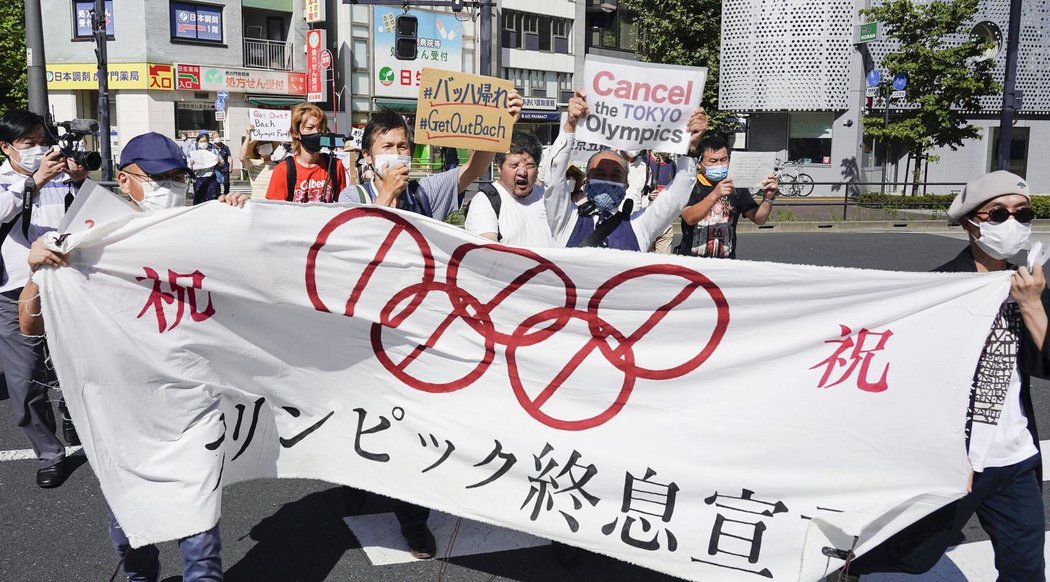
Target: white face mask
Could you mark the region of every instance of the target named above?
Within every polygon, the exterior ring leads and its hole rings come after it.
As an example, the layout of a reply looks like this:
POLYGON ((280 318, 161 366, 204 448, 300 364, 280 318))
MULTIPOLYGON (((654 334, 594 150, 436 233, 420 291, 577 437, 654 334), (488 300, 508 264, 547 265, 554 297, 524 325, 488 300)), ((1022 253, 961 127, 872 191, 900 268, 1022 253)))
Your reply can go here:
POLYGON ((19 161, 11 160, 28 173, 35 173, 39 168, 43 159, 49 150, 46 146, 34 146, 24 149, 17 149, 19 161))
POLYGON ((1022 224, 1012 217, 1001 223, 983 222, 979 224, 971 222, 980 229, 980 237, 976 239, 977 245, 992 258, 1002 260, 1007 259, 1030 247, 1031 224, 1022 224))
POLYGON ((394 167, 400 164, 410 168, 411 156, 392 154, 379 154, 374 156, 375 160, 373 166, 378 175, 383 176, 385 169, 394 167))
POLYGON ((280 161, 285 158, 287 154, 286 150, 283 145, 279 145, 278 147, 274 149, 271 156, 271 160, 275 162, 280 161))
POLYGON ((575 192, 576 188, 576 180, 574 179, 568 179, 566 184, 567 192, 571 193, 575 192))
POLYGON ((264 143, 257 146, 256 151, 257 155, 262 156, 268 156, 273 154, 273 148, 272 144, 268 143, 264 143))
POLYGON ((164 210, 184 206, 187 192, 188 186, 179 185, 170 180, 163 180, 158 182, 140 180, 144 198, 136 204, 145 212, 164 210))

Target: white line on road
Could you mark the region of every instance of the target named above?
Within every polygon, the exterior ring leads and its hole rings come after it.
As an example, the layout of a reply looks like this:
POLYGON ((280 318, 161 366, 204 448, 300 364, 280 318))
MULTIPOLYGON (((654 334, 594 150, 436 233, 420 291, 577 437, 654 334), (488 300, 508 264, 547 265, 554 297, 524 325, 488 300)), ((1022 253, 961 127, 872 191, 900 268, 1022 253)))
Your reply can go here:
MULTIPOLYGON (((37 457, 35 452, 31 449, 24 449, 20 450, 16 450, 0 451, 0 462, 6 461, 27 460, 35 460, 37 457)), ((72 447, 66 447, 65 452, 66 456, 70 456, 76 453, 82 449, 81 445, 72 447)))

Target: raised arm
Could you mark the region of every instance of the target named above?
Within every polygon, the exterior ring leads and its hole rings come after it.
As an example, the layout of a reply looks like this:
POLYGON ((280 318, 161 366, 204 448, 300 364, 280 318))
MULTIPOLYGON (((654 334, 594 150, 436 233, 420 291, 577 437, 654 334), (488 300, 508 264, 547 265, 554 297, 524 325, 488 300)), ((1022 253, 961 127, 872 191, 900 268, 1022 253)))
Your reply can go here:
POLYGON ((678 158, 676 175, 672 182, 644 211, 641 215, 631 221, 639 242, 639 247, 646 250, 656 238, 674 221, 688 201, 689 197, 696 182, 696 160, 690 156, 685 155, 678 158))
POLYGON ((251 136, 254 130, 254 126, 250 124, 246 127, 245 138, 242 142, 239 152, 239 159, 243 165, 248 165, 248 145, 251 140, 251 136))
MULTIPOLYGON (((486 152, 474 151, 466 165, 459 167, 458 190, 460 192, 467 190, 471 184, 485 173, 492 163, 495 152, 486 152)), ((516 125, 519 118, 523 104, 523 98, 515 90, 507 96, 507 109, 516 125)), ((512 126, 508 131, 514 130, 512 126)))
POLYGON ((544 201, 548 222, 555 240, 562 244, 567 240, 569 233, 575 224, 576 207, 571 198, 571 193, 566 186, 566 172, 569 166, 571 152, 575 142, 574 134, 578 121, 587 115, 588 109, 584 92, 576 91, 575 95, 570 99, 565 123, 557 138, 548 151, 551 160, 550 169, 545 182, 544 201))

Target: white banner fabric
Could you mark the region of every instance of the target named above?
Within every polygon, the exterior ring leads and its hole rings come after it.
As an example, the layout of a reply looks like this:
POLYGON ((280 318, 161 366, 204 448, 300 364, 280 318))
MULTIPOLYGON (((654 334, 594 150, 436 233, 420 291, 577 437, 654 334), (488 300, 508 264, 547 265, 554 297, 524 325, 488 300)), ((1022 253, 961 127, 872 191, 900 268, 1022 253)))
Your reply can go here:
POLYGON ((684 154, 688 152, 690 136, 687 130, 687 122, 694 109, 700 105, 706 81, 707 68, 637 62, 589 54, 585 59, 584 84, 589 110, 588 114, 577 127, 576 138, 581 141, 609 146, 614 149, 631 150, 648 149, 659 152, 684 154))
POLYGON ((217 523, 223 485, 263 477, 314 478, 375 491, 461 516, 558 540, 690 580, 813 580, 843 562, 822 553, 825 548, 865 550, 936 507, 964 495, 969 473, 963 430, 972 372, 994 317, 1009 288, 1009 274, 906 273, 691 258, 595 249, 515 249, 482 242, 457 228, 413 215, 369 207, 252 202, 244 209, 212 204, 122 219, 65 237, 72 267, 37 272, 50 346, 67 401, 106 498, 135 546, 192 535, 217 523))

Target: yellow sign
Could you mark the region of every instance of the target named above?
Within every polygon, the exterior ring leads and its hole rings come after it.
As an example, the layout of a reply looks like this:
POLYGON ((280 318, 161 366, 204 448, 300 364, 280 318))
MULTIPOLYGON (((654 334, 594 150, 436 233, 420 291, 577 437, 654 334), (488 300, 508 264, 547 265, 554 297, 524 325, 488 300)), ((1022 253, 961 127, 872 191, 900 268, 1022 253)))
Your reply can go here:
POLYGON ((425 67, 421 72, 420 87, 417 105, 415 140, 419 143, 494 152, 506 152, 509 148, 514 121, 507 109, 508 96, 514 89, 513 81, 425 67))
MULTIPOLYGON (((172 81, 173 75, 171 65, 152 65, 145 63, 109 63, 108 68, 109 89, 149 89, 172 90, 172 81), (155 81, 151 83, 151 75, 155 81), (167 82, 159 81, 164 78, 167 82)), ((48 89, 85 89, 89 90, 98 88, 97 66, 94 62, 82 64, 46 64, 46 76, 48 89)))

